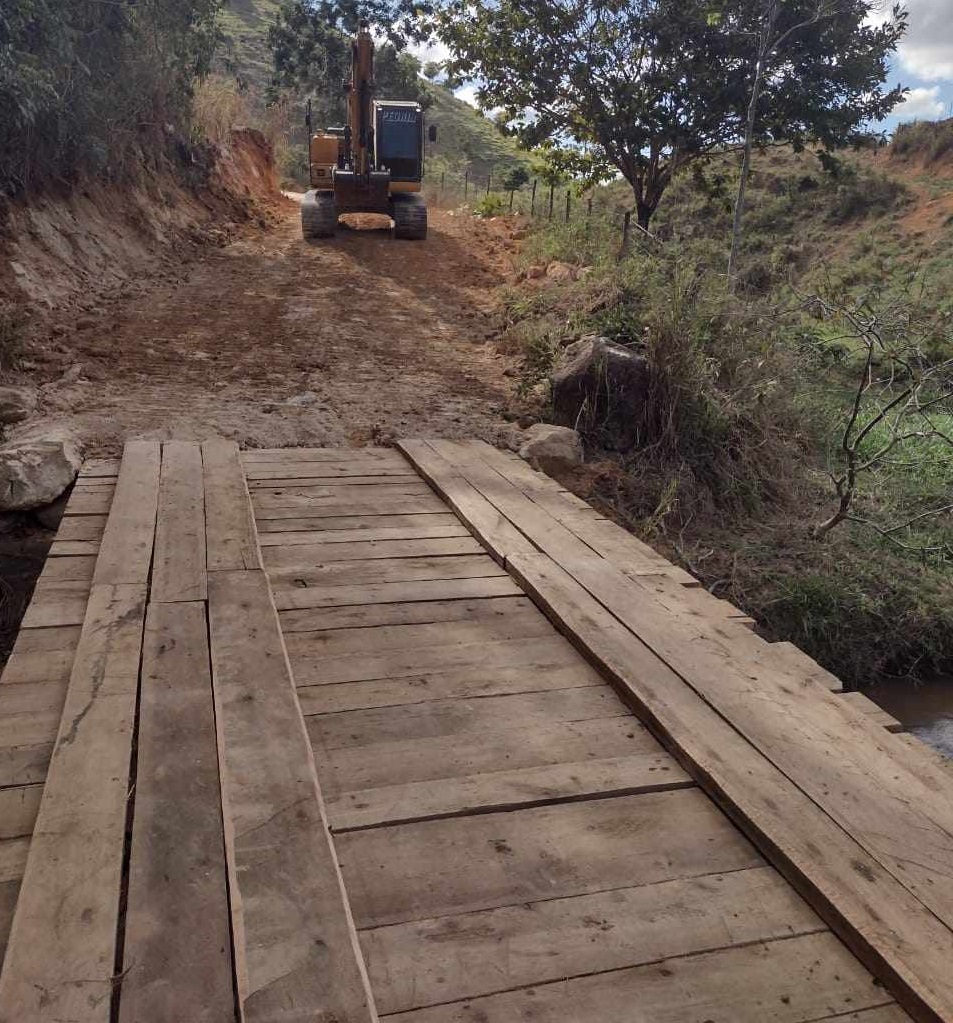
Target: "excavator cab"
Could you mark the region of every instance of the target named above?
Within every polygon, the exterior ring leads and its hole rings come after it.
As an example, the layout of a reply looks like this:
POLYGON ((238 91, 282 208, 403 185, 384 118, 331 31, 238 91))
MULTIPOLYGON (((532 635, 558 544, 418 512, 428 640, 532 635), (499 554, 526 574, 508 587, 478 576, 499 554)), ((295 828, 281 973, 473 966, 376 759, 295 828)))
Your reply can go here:
MULTIPOLYGON (((312 135, 310 104, 307 120, 310 135, 309 158, 311 188, 305 195, 301 203, 302 231, 305 238, 324 238, 334 236, 341 213, 363 212, 384 214, 392 218, 394 238, 423 239, 427 233, 427 210, 422 194, 425 128, 423 110, 419 103, 373 99, 373 42, 365 22, 352 43, 351 78, 345 83, 348 116, 346 126, 312 135)), ((432 125, 427 137, 435 142, 437 132, 432 125)))

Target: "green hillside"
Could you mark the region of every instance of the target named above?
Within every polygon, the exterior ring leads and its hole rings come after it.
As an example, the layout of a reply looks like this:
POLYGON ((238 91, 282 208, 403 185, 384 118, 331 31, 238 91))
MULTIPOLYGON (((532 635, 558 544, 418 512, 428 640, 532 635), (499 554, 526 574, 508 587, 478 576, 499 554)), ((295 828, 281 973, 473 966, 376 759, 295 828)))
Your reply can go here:
POLYGON ((246 79, 255 92, 262 93, 271 76, 272 68, 271 54, 267 39, 267 33, 282 5, 280 0, 228 0, 220 15, 224 44, 220 58, 221 64, 231 72, 246 79))

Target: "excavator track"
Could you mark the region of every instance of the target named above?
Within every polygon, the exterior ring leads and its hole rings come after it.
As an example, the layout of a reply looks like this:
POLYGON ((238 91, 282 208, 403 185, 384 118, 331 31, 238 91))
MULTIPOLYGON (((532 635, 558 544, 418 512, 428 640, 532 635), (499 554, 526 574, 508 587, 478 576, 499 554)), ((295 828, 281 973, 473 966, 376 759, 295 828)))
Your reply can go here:
POLYGON ((307 239, 332 237, 336 234, 338 214, 334 195, 330 192, 311 190, 305 194, 301 202, 301 220, 303 237, 307 239))
POLYGON ((421 240, 426 238, 428 226, 426 204, 422 197, 415 195, 410 195, 399 198, 395 197, 392 202, 392 215, 394 223, 393 235, 395 239, 421 240))

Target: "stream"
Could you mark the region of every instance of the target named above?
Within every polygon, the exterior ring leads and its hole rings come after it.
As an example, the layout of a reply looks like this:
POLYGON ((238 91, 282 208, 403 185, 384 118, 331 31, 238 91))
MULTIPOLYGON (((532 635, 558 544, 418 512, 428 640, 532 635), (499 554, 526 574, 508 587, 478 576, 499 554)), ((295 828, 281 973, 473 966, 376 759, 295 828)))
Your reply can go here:
POLYGON ((862 690, 866 695, 903 724, 906 730, 932 746, 953 760, 953 676, 945 675, 922 682, 898 681, 883 683, 862 690))

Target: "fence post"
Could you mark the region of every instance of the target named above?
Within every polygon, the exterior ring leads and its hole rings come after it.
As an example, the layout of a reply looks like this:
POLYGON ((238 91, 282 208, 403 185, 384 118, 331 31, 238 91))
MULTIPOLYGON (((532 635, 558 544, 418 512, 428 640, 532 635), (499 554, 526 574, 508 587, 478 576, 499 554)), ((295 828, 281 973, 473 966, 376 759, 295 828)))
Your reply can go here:
POLYGON ((554 205, 555 185, 551 183, 550 188, 549 198, 548 219, 553 220, 554 210, 554 205))
POLYGON ((534 179, 532 184, 531 207, 531 216, 535 216, 535 208, 537 191, 538 181, 537 179, 534 179))
POLYGON ((631 211, 626 211, 624 215, 621 246, 619 252, 619 259, 623 258, 627 253, 628 249, 630 228, 631 216, 631 211))
POLYGON ((587 218, 591 219, 593 207, 593 198, 591 193, 588 198, 587 207, 587 218))
POLYGON ((487 189, 486 193, 488 197, 491 191, 492 177, 492 172, 489 172, 487 180, 487 189))
POLYGON ((512 214, 514 202, 515 190, 510 190, 509 210, 512 214))
POLYGON ((565 221, 567 224, 570 222, 571 206, 571 190, 567 189, 566 196, 566 204, 565 221))
POLYGON ((445 172, 442 172, 441 176, 440 185, 440 189, 441 197, 444 192, 445 188, 445 172))
POLYGON ((465 172, 464 187, 464 201, 466 201, 468 197, 469 177, 469 169, 465 172))

